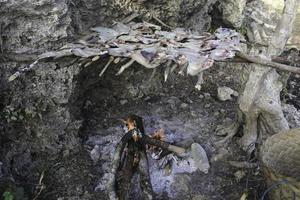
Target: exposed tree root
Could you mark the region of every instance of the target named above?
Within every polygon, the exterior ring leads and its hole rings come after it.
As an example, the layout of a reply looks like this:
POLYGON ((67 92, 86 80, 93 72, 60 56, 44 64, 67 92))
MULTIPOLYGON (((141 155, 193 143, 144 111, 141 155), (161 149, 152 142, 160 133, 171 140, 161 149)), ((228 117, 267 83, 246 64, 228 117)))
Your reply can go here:
POLYGON ((245 169, 249 169, 253 168, 258 167, 258 163, 252 163, 244 161, 240 162, 236 161, 228 161, 229 164, 234 167, 239 168, 245 169))

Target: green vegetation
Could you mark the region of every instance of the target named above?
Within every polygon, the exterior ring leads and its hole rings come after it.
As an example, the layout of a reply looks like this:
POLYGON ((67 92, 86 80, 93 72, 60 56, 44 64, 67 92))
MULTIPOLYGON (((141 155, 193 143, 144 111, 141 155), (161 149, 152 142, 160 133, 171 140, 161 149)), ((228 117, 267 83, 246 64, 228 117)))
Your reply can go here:
POLYGON ((8 191, 5 191, 2 196, 3 196, 4 200, 13 200, 14 198, 12 193, 8 191))

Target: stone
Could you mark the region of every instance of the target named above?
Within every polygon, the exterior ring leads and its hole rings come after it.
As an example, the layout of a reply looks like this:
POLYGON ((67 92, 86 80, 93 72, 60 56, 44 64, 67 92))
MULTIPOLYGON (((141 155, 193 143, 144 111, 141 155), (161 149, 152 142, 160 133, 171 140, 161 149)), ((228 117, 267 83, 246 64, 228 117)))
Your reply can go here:
POLYGON ((213 115, 215 116, 219 116, 220 114, 220 112, 216 111, 216 113, 215 111, 213 115))
POLYGON ((91 152, 90 151, 90 156, 94 163, 97 163, 100 157, 100 149, 99 145, 95 145, 91 152))
POLYGON ((236 171, 234 174, 236 181, 238 182, 242 181, 240 180, 245 177, 246 173, 245 171, 239 170, 240 171, 236 171))
POLYGON ((209 93, 204 93, 204 97, 208 99, 209 98, 211 97, 211 94, 209 93))
POLYGON ((295 108, 295 106, 288 104, 283 104, 282 106, 284 114, 288 122, 289 122, 290 128, 295 128, 300 127, 300 110, 297 110, 297 108, 295 108))
POLYGON ((123 105, 124 105, 129 102, 128 101, 127 99, 122 99, 121 101, 120 99, 120 104, 123 105))
POLYGON ((69 156, 70 155, 70 151, 68 150, 64 150, 63 153, 63 157, 65 158, 69 156))
POLYGON ((71 25, 71 14, 68 9, 68 1, 66 0, 57 1, 53 0, 37 0, 35 1, 27 0, 21 1, 5 1, 0 2, 0 15, 2 26, 2 34, 6 36, 2 48, 8 51, 12 51, 16 53, 31 53, 36 51, 43 45, 52 44, 57 41, 69 37, 68 32, 71 25))
POLYGON ((215 162, 220 160, 224 160, 226 158, 229 153, 229 152, 228 150, 224 148, 221 148, 217 151, 219 152, 210 159, 215 162))
POLYGON ((224 86, 222 87, 218 87, 217 91, 218 99, 222 101, 232 100, 233 95, 234 96, 237 97, 239 95, 238 92, 237 92, 234 90, 228 87, 224 86))
POLYGON ((188 107, 188 104, 187 103, 183 103, 179 106, 183 109, 184 109, 188 107))
POLYGON ((209 108, 211 105, 212 104, 208 103, 204 105, 205 108, 209 108))
POLYGON ((197 168, 198 169, 206 174, 207 174, 210 167, 210 165, 205 151, 201 145, 197 143, 193 143, 191 146, 191 156, 195 163, 195 165, 197 168))
POLYGON ((193 110, 190 112, 190 113, 192 117, 197 117, 197 112, 193 110))
POLYGON ((242 24, 244 17, 243 12, 246 5, 247 0, 238 0, 240 1, 232 0, 222 0, 221 3, 222 17, 225 22, 229 25, 234 27, 235 28, 240 28, 242 24))
POLYGON ((172 110, 176 110, 177 109, 177 105, 181 102, 179 98, 174 96, 171 96, 167 101, 167 102, 170 106, 172 110))

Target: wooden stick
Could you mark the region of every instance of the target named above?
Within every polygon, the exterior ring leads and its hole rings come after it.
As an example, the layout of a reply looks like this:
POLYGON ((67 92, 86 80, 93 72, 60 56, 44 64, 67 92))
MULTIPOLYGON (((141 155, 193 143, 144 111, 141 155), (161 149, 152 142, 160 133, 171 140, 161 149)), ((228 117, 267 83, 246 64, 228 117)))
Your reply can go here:
POLYGON ((178 146, 172 145, 166 142, 159 140, 154 139, 149 137, 150 136, 144 135, 146 136, 142 137, 142 142, 145 142, 143 143, 148 144, 156 146, 169 151, 174 152, 178 154, 182 154, 186 152, 186 149, 178 146))
POLYGON ((152 18, 162 25, 171 30, 172 30, 174 29, 175 28, 166 24, 158 18, 154 16, 152 16, 152 18))
POLYGON ((239 168, 249 169, 253 168, 258 167, 258 163, 252 163, 244 161, 228 161, 228 163, 232 166, 239 168))
POLYGON ((122 137, 121 141, 117 144, 112 162, 111 170, 112 176, 108 182, 107 187, 110 200, 116 200, 118 199, 116 189, 116 177, 118 169, 120 165, 121 155, 127 143, 131 137, 131 133, 129 132, 122 137))
POLYGON ((101 77, 107 69, 112 62, 113 62, 114 58, 111 56, 109 59, 109 60, 105 66, 102 70, 100 74, 99 73, 99 77, 101 77))
POLYGON ((136 60, 132 59, 130 61, 123 65, 120 69, 116 74, 116 76, 121 75, 119 74, 123 73, 123 71, 131 66, 135 61, 136 60))
POLYGON ((287 65, 282 64, 273 62, 256 56, 257 57, 247 55, 241 52, 237 52, 236 55, 237 56, 253 63, 256 63, 261 65, 264 66, 275 68, 281 70, 298 74, 300 74, 300 68, 294 67, 287 65))

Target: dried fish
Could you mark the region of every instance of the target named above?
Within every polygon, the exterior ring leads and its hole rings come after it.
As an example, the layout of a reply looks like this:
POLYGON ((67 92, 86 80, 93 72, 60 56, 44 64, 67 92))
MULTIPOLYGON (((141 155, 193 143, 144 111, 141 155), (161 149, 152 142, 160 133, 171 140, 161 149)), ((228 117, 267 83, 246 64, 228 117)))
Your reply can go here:
POLYGON ((109 48, 108 50, 108 54, 112 56, 119 57, 130 57, 130 56, 132 53, 133 49, 129 48, 131 46, 121 46, 123 47, 115 48, 109 48))
POLYGON ((238 37, 239 35, 236 31, 226 28, 221 28, 223 27, 219 28, 215 31, 214 35, 219 39, 223 40, 232 38, 233 37, 238 37))
POLYGON ((211 51, 210 56, 211 59, 219 61, 220 60, 224 60, 229 58, 233 58, 235 55, 234 51, 230 51, 225 49, 215 49, 211 51))
MULTIPOLYGON (((30 70, 41 60, 47 58, 57 58, 74 55, 77 56, 84 66, 88 66, 92 63, 100 59, 104 55, 109 55, 110 57, 107 64, 104 67, 99 75, 102 76, 112 62, 119 63, 129 58, 131 60, 123 65, 117 73, 118 76, 135 62, 145 67, 154 69, 160 65, 164 67, 164 80, 166 81, 170 73, 174 72, 177 67, 179 67, 179 74, 183 75, 186 73, 193 76, 198 76, 198 81, 196 86, 199 90, 203 81, 203 71, 213 66, 214 60, 223 60, 234 57, 235 53, 240 51, 240 41, 242 37, 235 31, 227 28, 220 28, 216 30, 214 34, 193 32, 181 28, 177 28, 172 31, 162 31, 160 26, 146 22, 139 23, 129 22, 132 18, 130 16, 127 22, 117 22, 113 24, 112 28, 100 27, 102 26, 90 28, 93 32, 81 38, 76 42, 67 44, 57 51, 51 51, 40 55, 35 62, 25 68, 21 69, 10 77, 10 81, 14 79, 24 72, 30 70)), ((133 17, 139 16, 136 13, 133 17)))
POLYGON ((169 40, 175 40, 176 36, 176 33, 175 32, 161 31, 155 31, 155 33, 158 37, 162 37, 169 40))
POLYGON ((100 38, 105 42, 109 41, 116 38, 116 37, 120 35, 120 33, 119 33, 113 29, 104 27, 95 27, 91 28, 91 30, 97 32, 100 38))
POLYGON ((152 46, 152 47, 145 48, 141 50, 141 55, 150 62, 156 57, 157 53, 157 47, 152 46))
POLYGON ((140 41, 139 38, 138 38, 134 35, 122 35, 117 38, 117 39, 122 41, 125 42, 139 42, 140 41))
POLYGON ((138 63, 147 68, 154 68, 160 65, 156 64, 153 64, 149 63, 149 62, 141 53, 141 51, 138 51, 134 53, 131 56, 131 58, 135 60, 138 63))
POLYGON ((131 30, 130 27, 122 23, 118 22, 116 22, 113 27, 114 30, 120 35, 129 34, 131 30))
POLYGON ((151 44, 159 42, 157 41, 159 40, 145 37, 138 37, 139 41, 143 43, 144 44, 151 44))
POLYGON ((190 41, 183 43, 182 43, 181 47, 186 48, 193 49, 194 51, 198 53, 199 52, 202 50, 201 47, 203 43, 203 41, 199 40, 190 40, 190 41))

